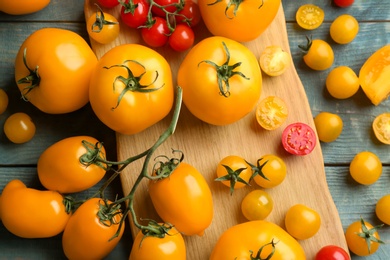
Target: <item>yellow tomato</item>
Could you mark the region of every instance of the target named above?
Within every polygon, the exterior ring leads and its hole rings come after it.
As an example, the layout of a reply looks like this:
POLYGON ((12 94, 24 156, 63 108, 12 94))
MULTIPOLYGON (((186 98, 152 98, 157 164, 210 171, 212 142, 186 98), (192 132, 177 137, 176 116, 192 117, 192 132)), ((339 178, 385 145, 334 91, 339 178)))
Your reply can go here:
POLYGON ((5 112, 6 108, 7 110, 9 100, 8 97, 7 93, 2 89, 0 89, 0 115, 5 112))
POLYGON ((370 185, 376 182, 380 177, 382 173, 382 164, 380 160, 377 155, 371 152, 367 151, 362 151, 357 154, 353 159, 350 164, 350 173, 353 179, 359 183, 365 185, 370 185))
POLYGON ((272 188, 277 186, 283 182, 286 176, 287 172, 287 168, 285 163, 282 158, 272 154, 262 156, 259 160, 258 159, 256 172, 254 175, 254 179, 255 183, 261 187, 266 188, 272 188))
POLYGON ((318 6, 311 4, 306 4, 299 7, 296 13, 296 20, 299 26, 304 29, 309 30, 313 30, 317 28, 323 23, 324 17, 324 13, 323 9, 318 6))
POLYGON ((267 46, 263 51, 260 56, 260 66, 263 72, 270 76, 278 76, 284 73, 286 70, 290 65, 292 61, 291 60, 290 54, 286 52, 279 46, 271 45, 273 46, 267 46))
POLYGON ((390 95, 390 44, 379 49, 368 58, 361 68, 359 74, 359 81, 361 86, 363 90, 366 95, 374 105, 378 105, 390 95))
POLYGON ((103 44, 107 44, 113 41, 118 37, 120 30, 120 26, 117 19, 112 15, 108 13, 104 12, 100 8, 97 12, 89 17, 86 24, 88 33, 91 38, 99 43, 103 44))
POLYGON ((256 119, 260 126, 267 130, 274 130, 281 126, 286 120, 288 116, 288 109, 286 103, 280 98, 276 96, 268 96, 260 101, 257 106, 256 111, 256 119))
POLYGON ((252 0, 238 1, 234 3, 229 0, 198 0, 198 3, 203 20, 206 26, 211 33, 216 36, 221 36, 241 42, 247 42, 255 39, 263 33, 267 29, 274 19, 278 11, 281 4, 281 0, 261 0, 263 1, 252 0))
POLYGON ((338 16, 332 23, 330 27, 330 35, 333 40, 337 43, 342 44, 347 44, 353 41, 357 35, 359 30, 359 25, 357 20, 351 15, 347 14, 343 14, 343 15, 338 16))
POLYGON ((260 259, 265 259, 274 251, 272 258, 268 258, 274 260, 299 260, 306 259, 304 251, 300 244, 295 239, 279 226, 271 222, 260 220, 255 220, 236 225, 226 230, 219 238, 210 256, 210 260, 234 259, 247 260, 253 259, 261 249, 260 259))
POLYGON ((388 225, 390 225, 390 194, 387 194, 382 197, 377 201, 375 211, 378 218, 384 223, 388 225))
POLYGON ((318 136, 319 140, 323 142, 332 142, 336 140, 339 136, 341 133, 343 129, 343 122, 340 116, 336 114, 327 112, 320 112, 314 119, 314 121, 318 136))
POLYGON ((354 71, 350 67, 346 66, 338 66, 330 71, 326 79, 326 87, 331 96, 338 99, 344 99, 349 98, 355 94, 359 89, 360 86, 359 79, 354 71))
POLYGON ((43 9, 50 4, 50 0, 0 0, 0 11, 8 14, 15 15, 22 15, 34 13, 39 11, 43 9))
POLYGON ((319 230, 321 226, 321 218, 318 212, 311 208, 305 205, 301 204, 297 204, 288 209, 285 218, 285 224, 287 232, 294 237, 301 240, 307 239, 313 237, 319 230))
POLYGON ((18 144, 25 143, 31 140, 35 135, 36 131, 36 127, 30 116, 23 112, 19 112, 11 115, 5 121, 3 129, 6 136, 11 142, 18 144))
POLYGON ((241 210, 245 218, 249 220, 262 220, 266 218, 271 212, 274 204, 271 195, 265 191, 257 189, 252 191, 245 196, 241 203, 241 210))
POLYGON ((334 59, 334 53, 332 47, 325 41, 320 39, 316 39, 312 40, 307 37, 307 46, 300 46, 301 49, 305 51, 305 55, 303 57, 304 61, 308 67, 314 70, 325 70, 331 67, 333 63, 334 59))
POLYGON ((390 144, 390 113, 382 113, 375 118, 372 124, 372 127, 375 135, 377 139, 381 142, 385 144, 390 144))

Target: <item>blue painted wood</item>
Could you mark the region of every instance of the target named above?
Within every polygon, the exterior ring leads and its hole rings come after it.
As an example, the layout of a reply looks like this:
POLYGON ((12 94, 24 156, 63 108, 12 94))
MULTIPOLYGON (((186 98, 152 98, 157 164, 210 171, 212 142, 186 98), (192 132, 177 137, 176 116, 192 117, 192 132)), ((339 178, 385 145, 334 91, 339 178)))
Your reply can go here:
MULTIPOLYGON (((370 102, 361 90, 351 98, 346 100, 336 100, 329 95, 325 88, 325 80, 330 70, 319 72, 310 70, 302 61, 302 53, 297 45, 305 43, 305 35, 323 39, 330 43, 336 55, 335 63, 332 68, 341 65, 348 65, 357 73, 364 62, 373 52, 382 46, 390 43, 390 0, 356 0, 352 7, 340 8, 334 6, 331 1, 282 0, 286 17, 291 52, 295 66, 303 84, 314 116, 322 111, 338 113, 343 118, 344 126, 343 133, 334 143, 321 144, 325 162, 325 170, 330 191, 338 209, 344 229, 361 216, 373 224, 380 224, 374 213, 375 203, 381 196, 390 193, 390 159, 389 146, 378 143, 371 129, 371 124, 376 115, 390 110, 390 101, 386 101, 375 107, 370 102), (384 168, 382 176, 378 182, 370 186, 362 186, 353 181, 349 175, 348 166, 354 155, 363 150, 369 150, 376 153, 383 162, 384 168), (329 34, 329 25, 339 14, 348 13, 358 18, 360 26, 359 34, 353 42, 347 45, 338 45, 331 40, 329 34), (295 22, 295 13, 299 6, 309 2, 321 6, 325 12, 325 21, 318 29, 311 31, 300 29, 295 22)), ((0 115, 0 128, 6 117, 14 112, 24 111, 31 115, 37 126, 37 134, 33 140, 23 145, 12 144, 0 132, 0 191, 11 178, 20 178, 30 187, 41 188, 37 178, 35 166, 40 153, 53 143, 67 136, 89 134, 104 142, 111 160, 116 158, 115 134, 100 123, 89 106, 67 115, 47 115, 21 100, 13 79, 13 64, 18 48, 26 37, 38 28, 47 27, 59 27, 73 30, 86 38, 82 0, 52 0, 51 4, 41 12, 23 16, 13 16, 0 13, 0 88, 6 90, 10 98, 10 105, 6 113, 0 115)), ((15 237, 0 224, 0 259, 30 258, 37 259, 63 259, 60 236, 48 239, 28 240, 15 237)), ((364 258, 353 255, 352 259, 390 259, 390 228, 386 226, 379 232, 386 243, 374 256, 364 258)), ((126 232, 124 239, 107 259, 127 259, 131 246, 130 232, 126 232)), ((108 191, 109 197, 121 192, 120 184, 117 180, 108 191)))

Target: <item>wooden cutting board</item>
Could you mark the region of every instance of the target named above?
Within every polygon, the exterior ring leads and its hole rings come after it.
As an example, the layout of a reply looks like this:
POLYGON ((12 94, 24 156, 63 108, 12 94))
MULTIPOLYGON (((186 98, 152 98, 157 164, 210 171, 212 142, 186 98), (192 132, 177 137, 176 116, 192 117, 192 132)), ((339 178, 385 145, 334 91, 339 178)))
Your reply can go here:
MULTIPOLYGON (((320 213, 322 220, 322 224, 319 231, 314 237, 300 242, 306 252, 308 259, 313 259, 317 251, 323 246, 330 244, 338 245, 347 250, 344 234, 338 213, 328 188, 324 169, 322 152, 319 142, 313 152, 309 155, 300 157, 287 154, 281 146, 281 134, 284 126, 272 131, 265 131, 257 125, 255 118, 254 111, 238 122, 227 126, 213 126, 202 122, 191 115, 187 109, 183 106, 176 131, 158 150, 156 154, 164 154, 170 156, 172 148, 182 150, 185 155, 185 161, 195 166, 205 177, 212 191, 215 209, 213 222, 202 237, 194 236, 185 238, 187 245, 187 260, 207 260, 218 238, 225 230, 234 225, 245 221, 240 210, 240 204, 242 199, 250 190, 260 188, 254 183, 249 187, 234 191, 233 197, 229 195, 229 189, 220 183, 215 181, 217 164, 223 157, 233 154, 241 156, 253 163, 261 156, 267 154, 276 154, 284 159, 288 170, 287 177, 281 185, 267 190, 273 198, 275 205, 273 211, 267 219, 284 227, 284 217, 288 208, 298 203, 304 204, 314 209, 320 213)), ((271 95, 279 96, 286 101, 290 112, 287 121, 284 125, 298 121, 306 123, 315 129, 309 104, 301 82, 293 65, 283 75, 276 77, 269 77, 263 74, 263 88, 261 99, 271 95)), ((159 123, 139 134, 128 137, 117 133, 118 160, 123 160, 146 150, 153 144, 170 123, 171 115, 159 123)), ((257 58, 265 47, 271 45, 280 45, 285 51, 290 52, 283 7, 281 6, 274 21, 266 31, 257 39, 244 45, 253 51, 257 58)), ((102 45, 91 40, 92 47, 99 58, 114 46, 126 43, 143 43, 138 31, 122 25, 120 37, 110 44, 102 45)), ((145 180, 136 192, 135 207, 138 217, 158 219, 149 197, 145 180)), ((142 160, 127 167, 120 177, 122 182, 124 194, 128 193, 142 166, 142 160)), ((171 63, 174 80, 178 67, 185 54, 172 51, 169 47, 156 49, 171 63)), ((195 30, 197 41, 210 35, 204 25, 200 23, 195 30)), ((85 13, 86 19, 95 12, 94 0, 85 0, 85 13)), ((103 9, 120 19, 120 6, 113 9, 103 9)), ((138 232, 130 220, 133 237, 138 232)))

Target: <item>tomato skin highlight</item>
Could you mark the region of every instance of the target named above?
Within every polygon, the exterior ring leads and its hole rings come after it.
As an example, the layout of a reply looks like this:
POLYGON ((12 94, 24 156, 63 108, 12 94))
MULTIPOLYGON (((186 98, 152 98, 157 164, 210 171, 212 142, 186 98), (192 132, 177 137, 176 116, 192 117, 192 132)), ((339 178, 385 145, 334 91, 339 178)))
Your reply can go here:
MULTIPOLYGON (((101 223, 98 216, 99 207, 104 203, 101 198, 91 198, 84 202, 73 214, 69 219, 62 236, 62 244, 65 255, 69 259, 81 259, 85 260, 102 259, 110 253, 116 246, 122 237, 124 229, 124 224, 121 228, 117 237, 113 238, 113 237, 118 230, 118 224, 122 214, 120 213, 114 216, 114 220, 116 224, 101 223)), ((110 203, 112 202, 108 201, 106 202, 110 203)))
MULTIPOLYGON (((92 146, 99 142, 98 140, 89 136, 75 136, 73 137, 65 138, 53 144, 45 149, 38 159, 37 168, 38 176, 41 183, 46 189, 58 191, 63 194, 79 192, 86 190, 99 182, 104 176, 106 172, 103 168, 95 164, 85 165, 80 162, 80 157, 87 153, 87 149, 83 145, 83 141, 89 142, 92 146)), ((104 147, 102 146, 99 153, 99 157, 104 158, 106 153, 104 147)), ((93 149, 93 147, 88 148, 93 149)))
POLYGON ((155 208, 159 216, 167 223, 171 224, 181 233, 188 236, 195 235, 203 235, 205 229, 211 224, 213 217, 213 202, 210 189, 202 174, 195 168, 189 164, 181 162, 175 169, 169 177, 155 181, 151 180, 149 183, 149 193, 155 208))
POLYGON ((15 62, 15 81, 17 82, 32 73, 28 70, 34 70, 39 66, 39 85, 28 91, 27 87, 31 87, 32 83, 17 83, 18 88, 27 100, 43 112, 51 114, 62 114, 72 112, 81 108, 87 104, 89 100, 88 92, 91 75, 97 63, 97 57, 84 39, 76 33, 70 30, 54 28, 43 28, 32 33, 22 44, 17 54, 15 62), (23 60, 24 52, 26 52, 26 62, 30 69, 26 67, 23 60))
POLYGON ((150 236, 145 238, 141 231, 137 234, 133 243, 132 248, 130 255, 129 260, 148 260, 152 259, 165 260, 186 260, 186 249, 185 242, 182 235, 173 227, 163 238, 159 238, 150 236))
POLYGON ((255 0, 249 0, 240 2, 236 15, 233 15, 234 5, 232 5, 225 14, 225 10, 230 3, 230 0, 217 1, 213 0, 198 0, 199 8, 204 22, 209 31, 214 35, 229 38, 241 42, 247 42, 255 39, 258 37, 267 29, 274 19, 278 11, 281 4, 281 0, 264 0, 260 2, 255 0))
POLYGON ((9 182, 4 188, 1 195, 0 209, 2 222, 6 229, 15 235, 24 238, 46 238, 55 236, 61 233, 65 228, 71 215, 67 213, 63 202, 64 198, 61 194, 55 191, 42 190, 38 190, 31 188, 27 188, 25 184, 21 181, 16 179, 9 182))
MULTIPOLYGON (((210 256, 210 260, 233 259, 250 259, 250 250, 254 252, 254 256, 259 251, 260 247, 271 242, 273 240, 276 242, 274 254, 271 259, 274 260, 284 260, 282 259, 299 260, 306 259, 303 249, 299 243, 283 229, 274 223, 262 220, 255 220, 242 223, 229 228, 220 236, 210 256)), ((263 249, 261 256, 264 260, 271 252, 273 248, 269 245, 263 249)))
POLYGON ((10 1, 6 0, 1 0, 0 3, 0 11, 11 15, 24 15, 34 13, 40 11, 50 4, 51 0, 14 0, 10 1))

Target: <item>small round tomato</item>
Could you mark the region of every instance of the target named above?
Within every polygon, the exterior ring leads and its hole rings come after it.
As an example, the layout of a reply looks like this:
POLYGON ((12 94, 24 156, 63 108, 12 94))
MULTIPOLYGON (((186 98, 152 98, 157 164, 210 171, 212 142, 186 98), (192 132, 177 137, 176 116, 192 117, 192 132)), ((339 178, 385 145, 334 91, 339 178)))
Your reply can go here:
POLYGON ((151 10, 154 15, 161 17, 166 18, 166 16, 167 12, 172 13, 173 13, 177 12, 178 4, 180 7, 180 0, 153 0, 155 4, 156 5, 153 5, 151 10))
POLYGON ((334 4, 335 4, 340 7, 344 7, 342 8, 350 6, 354 3, 354 0, 333 0, 334 4))
POLYGON ((351 97, 358 91, 360 86, 359 79, 354 71, 350 67, 346 66, 338 66, 330 71, 326 79, 326 87, 331 96, 337 99, 346 99, 351 97))
POLYGON ((8 14, 15 15, 22 15, 34 13, 40 11, 50 4, 50 0, 23 0, 3 1, 4 0, 0 1, 0 11, 8 14))
POLYGON ((98 4, 103 7, 108 8, 112 8, 118 5, 120 1, 116 0, 97 0, 98 4))
POLYGON ((55 236, 62 232, 67 224, 70 216, 66 211, 66 208, 64 202, 64 197, 56 191, 38 190, 31 188, 27 188, 25 184, 21 181, 16 179, 9 182, 4 188, 1 195, 1 200, 0 209, 2 222, 6 229, 15 235, 24 238, 46 238, 55 236))
POLYGON ((345 234, 348 247, 350 251, 359 256, 366 256, 374 254, 378 249, 380 243, 384 243, 380 239, 378 232, 378 229, 382 226, 377 226, 375 227, 361 219, 360 221, 356 221, 350 224, 346 230, 345 234))
POLYGON ((329 245, 322 247, 317 253, 315 259, 316 260, 350 260, 350 257, 348 253, 342 248, 338 246, 334 245, 329 245))
POLYGON ((336 43, 341 44, 347 44, 353 41, 358 33, 359 29, 359 25, 357 20, 351 15, 347 14, 343 14, 339 16, 332 22, 332 23, 330 27, 330 35, 331 37, 336 43))
POLYGON ((211 224, 213 217, 213 204, 211 191, 206 181, 201 173, 195 168, 192 165, 182 162, 175 166, 172 166, 169 160, 165 165, 160 167, 155 174, 159 175, 160 171, 164 173, 167 167, 174 170, 169 172, 168 176, 164 176, 164 178, 156 180, 149 181, 149 193, 153 204, 156 211, 163 221, 171 224, 181 233, 185 235, 203 235, 205 229, 211 224))
POLYGON ((254 220, 262 220, 266 218, 271 212, 274 204, 271 195, 265 191, 261 190, 253 190, 244 197, 241 203, 241 210, 245 218, 251 221, 254 220))
POLYGON ((234 3, 229 0, 198 0, 198 4, 200 9, 203 20, 207 28, 213 35, 225 37, 240 42, 246 42, 251 41, 259 37, 270 25, 275 18, 281 4, 281 0, 265 0, 259 1, 255 0, 235 1, 234 3))
POLYGON ((146 24, 148 17, 149 7, 149 3, 145 0, 127 0, 125 1, 120 1, 120 2, 122 6, 120 15, 123 23, 132 28, 138 28, 146 24))
POLYGON ((390 225, 390 194, 387 194, 380 198, 377 202, 375 212, 376 212, 376 216, 384 223, 388 225, 390 225))
POLYGON ((307 45, 305 46, 300 45, 299 47, 305 52, 303 59, 306 65, 310 68, 314 70, 325 70, 331 67, 334 61, 334 53, 332 47, 325 41, 320 39, 316 39, 312 40, 307 36, 307 45))
POLYGON ((186 24, 178 24, 170 36, 168 41, 171 48, 176 51, 183 51, 187 50, 192 47, 195 37, 194 33, 191 27, 186 24))
POLYGON ((141 28, 141 35, 143 40, 148 46, 153 47, 161 47, 165 45, 168 41, 170 32, 167 22, 164 18, 158 17, 154 17, 155 22, 149 27, 145 27, 141 28))
POLYGON ((175 14, 176 23, 186 23, 190 26, 193 27, 197 25, 202 20, 198 4, 192 0, 185 0, 184 3, 183 9, 178 12, 176 16, 175 14))
POLYGON ((353 159, 350 164, 349 170, 352 177, 355 181, 361 184, 366 185, 370 185, 376 182, 380 177, 382 173, 382 164, 380 160, 377 155, 369 151, 362 151, 355 155, 353 159))
POLYGON ((2 89, 0 89, 0 115, 5 112, 8 106, 9 100, 7 93, 2 89))
POLYGON ((3 129, 6 136, 11 142, 18 144, 25 143, 31 140, 34 136, 36 132, 36 127, 30 116, 25 113, 19 112, 13 114, 6 119, 3 129))
POLYGON ((323 9, 318 6, 311 4, 306 4, 299 7, 296 13, 296 20, 298 25, 302 28, 308 30, 313 30, 317 28, 323 23, 325 15, 323 9))
POLYGON ((383 113, 377 116, 376 116, 372 124, 372 127, 375 135, 377 139, 381 142, 385 144, 390 144, 390 113, 383 113))
POLYGON ((234 191, 234 189, 238 189, 243 187, 249 185, 249 181, 252 175, 252 170, 251 166, 247 163, 245 159, 239 156, 233 155, 229 155, 220 160, 216 169, 216 173, 218 177, 215 181, 221 181, 225 186, 230 187, 230 193, 232 194, 234 191))
POLYGON ((305 155, 309 154, 313 151, 315 147, 317 142, 316 135, 313 129, 308 125, 304 123, 299 122, 293 123, 287 126, 284 130, 282 134, 282 144, 285 150, 290 153, 294 155, 305 155))
POLYGON ((186 260, 186 248, 184 240, 182 235, 173 226, 162 238, 151 236, 145 236, 140 230, 135 238, 133 243, 132 248, 130 255, 129 260, 148 260, 152 259, 165 260, 186 260))
POLYGON ((104 177, 106 170, 106 165, 101 161, 105 159, 105 150, 102 144, 98 142, 95 138, 87 136, 75 136, 63 139, 48 147, 40 156, 38 160, 37 167, 38 176, 41 183, 46 189, 53 190, 63 193, 73 193, 83 191, 95 185, 104 177))
POLYGON ((239 120, 253 110, 259 100, 262 88, 262 79, 261 70, 257 59, 254 55, 247 47, 240 43, 224 37, 211 36, 199 42, 189 51, 180 65, 177 78, 178 85, 183 88, 183 102, 192 114, 204 122, 214 125, 225 125, 233 123, 239 120))
POLYGON ((116 246, 122 237, 125 225, 125 221, 121 227, 119 225, 122 215, 118 205, 113 206, 111 201, 98 198, 92 198, 87 200, 79 206, 70 218, 64 230, 62 237, 62 245, 64 253, 68 259, 102 259, 108 255, 116 246))
POLYGON ((112 15, 108 13, 102 11, 99 6, 97 13, 89 17, 86 24, 87 28, 88 35, 94 40, 99 43, 103 44, 107 44, 113 41, 118 37, 120 30, 120 26, 117 19, 112 15))
POLYGON ((86 105, 89 100, 88 92, 91 75, 97 63, 97 58, 88 43, 79 35, 73 31, 56 28, 43 28, 32 33, 24 42, 21 46, 16 57, 15 64, 15 79, 24 99, 28 101, 42 111, 46 113, 55 114, 61 114, 75 111, 86 105))
POLYGON ((113 48, 103 55, 100 60, 93 73, 90 83, 90 103, 94 112, 101 121, 116 132, 129 135, 138 133, 155 124, 164 118, 171 110, 174 100, 174 92, 172 80, 172 73, 168 62, 162 55, 148 47, 137 44, 124 44, 113 48))
POLYGON ((233 259, 256 259, 256 255, 261 250, 259 259, 280 259, 299 260, 306 259, 304 251, 300 244, 295 239, 279 226, 273 223, 262 220, 255 220, 236 225, 226 230, 219 238, 211 253, 210 260, 233 259), (269 256, 273 253, 272 257, 269 256))
POLYGON ((260 101, 256 109, 256 119, 260 126, 267 130, 274 130, 281 126, 286 120, 288 116, 288 111, 286 103, 281 98, 274 96, 268 96, 260 101))
POLYGON ((277 186, 281 184, 285 178, 287 173, 287 168, 285 163, 282 158, 272 154, 268 154, 270 155, 265 155, 260 158, 257 163, 256 173, 252 177, 258 186, 265 188, 272 188, 277 186))
POLYGON ((323 142, 332 142, 336 140, 340 135, 343 129, 343 122, 340 116, 336 114, 327 112, 321 112, 314 117, 314 121, 319 140, 323 142))
POLYGON ((321 226, 321 217, 318 212, 311 208, 305 205, 301 204, 296 204, 288 209, 285 218, 285 224, 287 232, 294 237, 301 240, 307 239, 314 236, 319 230, 321 226))
POLYGON ((291 60, 290 54, 286 52, 279 46, 271 45, 273 46, 267 46, 260 55, 260 61, 259 59, 260 66, 263 72, 270 76, 279 76, 279 75, 283 74, 290 65, 292 61, 291 60))

